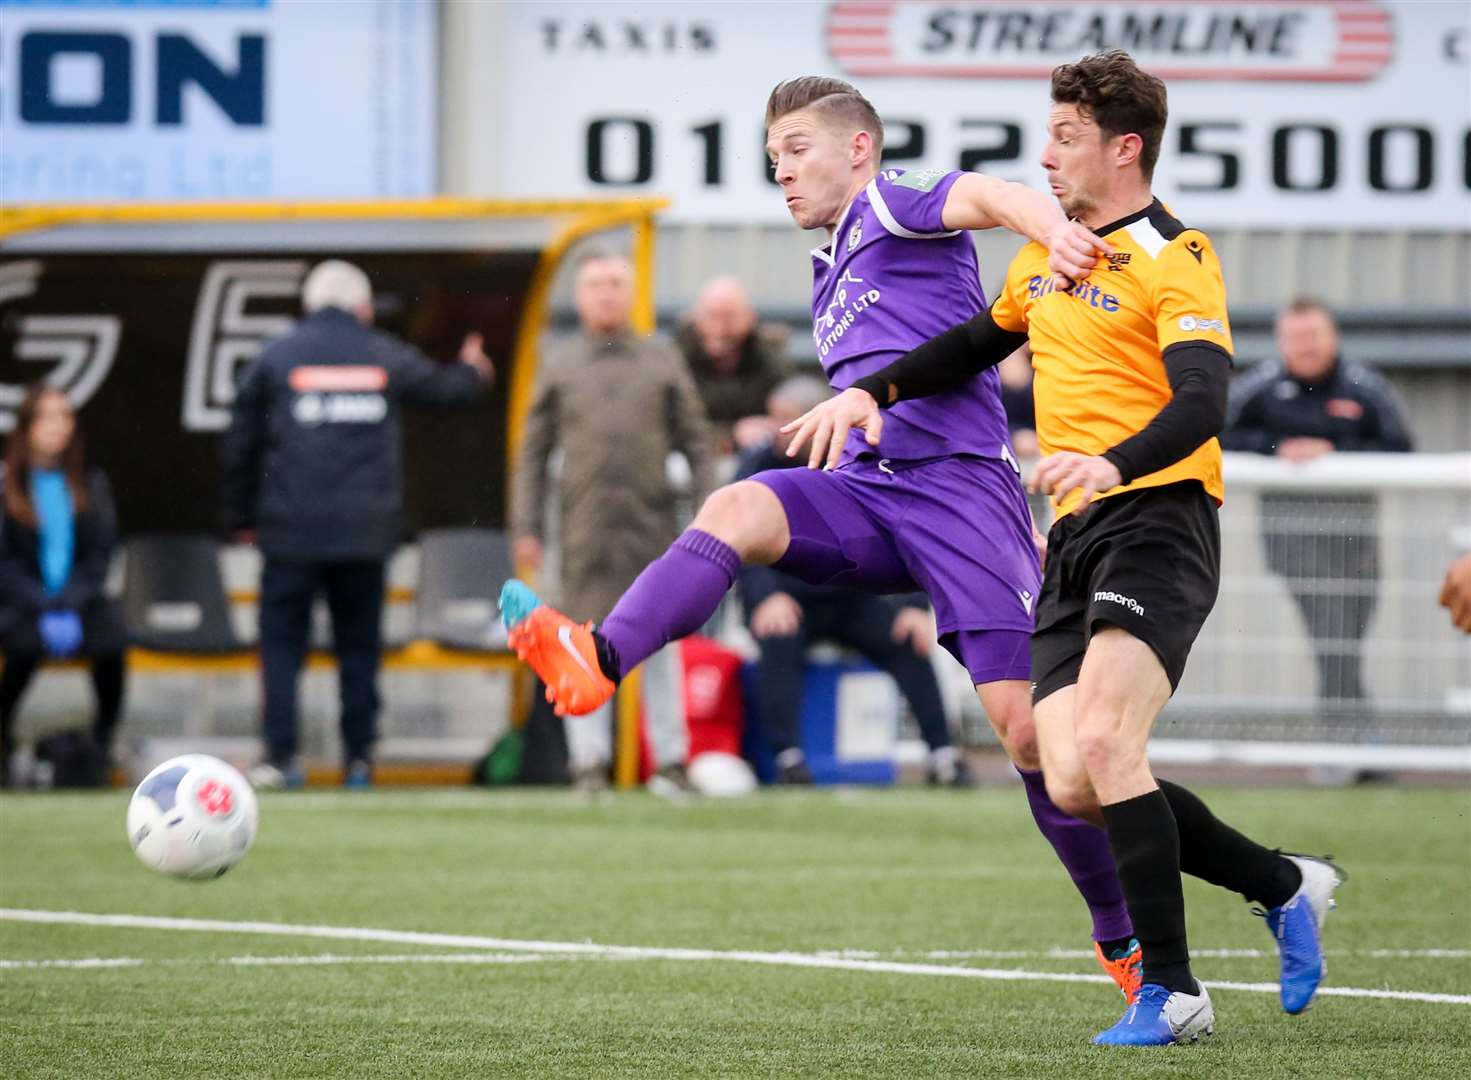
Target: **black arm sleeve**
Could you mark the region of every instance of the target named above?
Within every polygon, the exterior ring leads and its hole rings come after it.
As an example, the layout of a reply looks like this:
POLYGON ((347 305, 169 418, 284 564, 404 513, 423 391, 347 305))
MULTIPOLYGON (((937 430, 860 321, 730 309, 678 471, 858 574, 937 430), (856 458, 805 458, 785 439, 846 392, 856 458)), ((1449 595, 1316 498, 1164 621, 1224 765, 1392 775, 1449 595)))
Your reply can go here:
POLYGON ((1172 345, 1164 351, 1163 356, 1173 397, 1142 430, 1101 455, 1119 469, 1124 484, 1163 469, 1186 457, 1210 438, 1219 434, 1225 422, 1231 358, 1225 349, 1210 343, 1185 342, 1172 345))
POLYGON ((987 310, 931 339, 878 372, 858 380, 853 385, 870 393, 883 409, 903 400, 923 397, 958 389, 978 374, 998 364, 1027 341, 1026 333, 1007 331, 998 327, 987 310))

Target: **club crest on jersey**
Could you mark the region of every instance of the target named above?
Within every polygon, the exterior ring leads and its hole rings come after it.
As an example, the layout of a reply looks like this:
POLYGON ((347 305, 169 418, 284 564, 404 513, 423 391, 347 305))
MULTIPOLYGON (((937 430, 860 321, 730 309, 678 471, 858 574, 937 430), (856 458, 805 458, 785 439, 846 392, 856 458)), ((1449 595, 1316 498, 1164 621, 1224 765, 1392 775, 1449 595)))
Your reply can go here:
POLYGON ((862 223, 861 220, 854 224, 849 233, 846 246, 847 251, 851 252, 861 243, 862 237, 862 223))

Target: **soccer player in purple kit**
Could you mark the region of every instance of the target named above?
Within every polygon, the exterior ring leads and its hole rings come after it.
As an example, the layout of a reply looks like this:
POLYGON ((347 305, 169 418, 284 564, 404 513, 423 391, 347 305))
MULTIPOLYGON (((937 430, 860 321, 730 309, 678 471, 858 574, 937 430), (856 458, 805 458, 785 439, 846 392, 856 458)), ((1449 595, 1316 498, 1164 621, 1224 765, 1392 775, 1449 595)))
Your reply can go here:
MULTIPOLYGON (((1002 744, 1022 776, 1034 818, 1090 907, 1098 960, 1129 999, 1138 987, 1140 958, 1103 830, 1064 814, 1049 800, 1040 770, 1030 705, 1029 640, 1041 578, 1031 519, 1009 440, 997 373, 988 371, 953 392, 893 407, 874 446, 859 432, 829 457, 826 439, 814 439, 813 464, 828 456, 824 470, 772 470, 714 492, 685 533, 635 581, 600 626, 579 625, 544 604, 520 581, 507 582, 500 601, 511 647, 540 674, 559 713, 583 714, 607 701, 620 678, 668 642, 696 631, 715 610, 743 564, 771 565, 814 584, 848 585, 886 594, 925 590, 934 606, 941 644, 966 667, 1002 744)), ((881 170, 882 125, 872 105, 852 86, 836 79, 806 76, 777 85, 767 104, 767 148, 789 211, 800 228, 827 228, 830 241, 812 252, 814 342, 830 383, 840 390, 985 307, 974 246, 964 231, 1004 226, 1047 247, 1053 272, 1078 281, 1111 247, 1063 214, 1055 201, 1020 184, 964 172, 881 170)))

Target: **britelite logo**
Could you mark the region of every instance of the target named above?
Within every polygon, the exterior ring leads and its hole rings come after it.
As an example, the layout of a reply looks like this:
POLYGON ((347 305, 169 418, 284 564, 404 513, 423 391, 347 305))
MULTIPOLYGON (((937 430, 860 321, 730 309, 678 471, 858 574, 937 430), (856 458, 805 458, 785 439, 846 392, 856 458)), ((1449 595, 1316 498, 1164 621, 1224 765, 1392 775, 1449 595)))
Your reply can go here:
POLYGON ((1268 3, 1190 2, 1183 0, 1136 0, 1127 3, 1011 2, 1007 0, 953 0, 949 3, 895 0, 842 0, 829 6, 826 31, 830 54, 848 75, 865 76, 1045 79, 1054 67, 1089 53, 1115 48, 1127 49, 1145 69, 1166 80, 1206 79, 1345 82, 1367 81, 1383 71, 1395 55, 1393 18, 1382 4, 1366 0, 1268 3))

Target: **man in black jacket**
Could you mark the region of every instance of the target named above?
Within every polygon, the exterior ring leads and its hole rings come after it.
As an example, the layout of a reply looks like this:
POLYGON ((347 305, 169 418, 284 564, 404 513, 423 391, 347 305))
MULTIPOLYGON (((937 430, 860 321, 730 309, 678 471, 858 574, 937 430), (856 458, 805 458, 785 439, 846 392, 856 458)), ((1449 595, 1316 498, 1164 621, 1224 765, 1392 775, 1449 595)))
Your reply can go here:
POLYGON ((438 365, 416 349, 374 328, 371 285, 361 269, 334 259, 314 268, 303 284, 304 319, 286 336, 268 345, 242 377, 222 451, 224 500, 229 527, 242 539, 257 543, 264 556, 260 602, 260 633, 265 701, 263 722, 268 757, 251 775, 263 787, 297 783, 297 683, 307 649, 312 601, 319 590, 326 594, 340 679, 342 737, 349 785, 368 786, 379 702, 376 688, 386 561, 401 536, 400 402, 445 406, 471 401, 494 374, 477 333, 466 336, 457 364, 438 365))
MULTIPOLYGON (((1385 380, 1367 367, 1341 359, 1339 331, 1331 313, 1320 301, 1300 297, 1287 305, 1277 317, 1276 338, 1282 360, 1263 363, 1232 385, 1223 444, 1226 449, 1274 455, 1290 462, 1305 462, 1333 452, 1408 452, 1412 442, 1399 404, 1385 380)), ((1286 580, 1313 639, 1319 675, 1319 698, 1329 716, 1358 709, 1367 697, 1361 674, 1361 642, 1375 607, 1378 572, 1377 511, 1374 496, 1353 494, 1321 495, 1281 492, 1264 494, 1261 509, 1266 556, 1271 569, 1286 580)))

